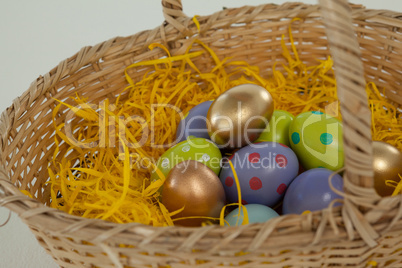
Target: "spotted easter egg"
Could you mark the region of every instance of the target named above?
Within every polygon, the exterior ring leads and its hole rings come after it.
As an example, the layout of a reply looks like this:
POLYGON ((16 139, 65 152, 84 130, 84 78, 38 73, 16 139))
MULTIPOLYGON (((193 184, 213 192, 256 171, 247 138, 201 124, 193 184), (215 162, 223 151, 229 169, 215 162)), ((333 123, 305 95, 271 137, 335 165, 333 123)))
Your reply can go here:
POLYGON ((343 167, 344 163, 342 129, 342 124, 338 119, 328 115, 319 111, 310 111, 302 113, 295 117, 290 126, 289 133, 290 145, 298 157, 300 162, 306 170, 314 168, 326 168, 332 170, 337 170, 343 167))
POLYGON ((260 142, 262 143, 253 144, 243 147, 234 153, 229 159, 233 166, 235 173, 228 162, 224 163, 220 175, 220 179, 224 187, 228 202, 233 203, 239 202, 235 175, 237 175, 241 192, 241 202, 244 204, 260 204, 272 207, 279 202, 291 181, 298 175, 299 165, 296 154, 287 146, 279 143, 271 142, 260 142))
MULTIPOLYGON (((314 168, 316 169, 311 169, 304 172, 295 178, 288 188, 284 197, 282 209, 283 214, 301 214, 307 211, 316 211, 328 207, 331 202, 336 199, 342 199, 342 197, 332 190, 330 186, 329 179, 333 172, 333 171, 323 168, 314 168)), ((338 174, 334 174, 331 182, 334 188, 340 191, 343 191, 343 178, 338 174)), ((334 206, 341 205, 338 201, 334 206)))
MULTIPOLYGON (((189 160, 194 160, 200 162, 204 164, 208 167, 217 175, 219 175, 221 167, 221 160, 222 156, 220 151, 216 144, 214 144, 211 140, 200 138, 190 137, 189 139, 177 144, 169 149, 159 158, 157 163, 157 167, 162 173, 166 178, 172 168, 178 164, 184 161, 189 160)), ((160 178, 155 169, 151 174, 151 181, 155 181, 160 178)))
POLYGON ((176 141, 181 142, 185 140, 190 136, 209 139, 210 138, 208 133, 206 121, 208 111, 213 101, 206 101, 197 105, 190 110, 180 122, 176 132, 176 141))

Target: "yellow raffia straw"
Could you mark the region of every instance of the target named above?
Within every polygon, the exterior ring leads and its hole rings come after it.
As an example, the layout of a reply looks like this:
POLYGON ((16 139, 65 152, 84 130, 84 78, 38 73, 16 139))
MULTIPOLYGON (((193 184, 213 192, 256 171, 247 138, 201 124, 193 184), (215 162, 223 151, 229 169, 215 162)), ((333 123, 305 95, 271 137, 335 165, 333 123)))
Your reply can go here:
POLYGON ((232 160, 228 160, 229 165, 232 171, 236 185, 237 192, 238 196, 238 203, 233 203, 225 205, 222 209, 220 215, 219 221, 221 226, 224 226, 225 224, 229 225, 227 221, 224 219, 225 215, 225 211, 228 206, 238 206, 239 210, 237 215, 236 226, 238 226, 239 221, 241 217, 241 213, 243 209, 243 220, 241 225, 245 225, 249 223, 249 218, 247 210, 247 208, 242 204, 241 191, 239 180, 236 172, 232 162, 230 161, 232 160))
POLYGON ((307 210, 303 212, 302 212, 301 216, 302 215, 310 214, 312 212, 309 210, 307 210))
POLYGON ((21 192, 22 193, 31 198, 33 198, 33 197, 29 191, 25 190, 20 190, 21 192))
POLYGON ((193 16, 192 20, 195 24, 197 28, 198 32, 199 34, 201 30, 200 24, 197 18, 198 17, 200 16, 196 15, 194 16, 193 16))
MULTIPOLYGON (((342 119, 339 111, 332 59, 319 60, 310 66, 305 65, 299 55, 289 26, 290 50, 284 36, 282 42, 283 56, 288 63, 274 65, 270 76, 262 76, 259 68, 244 61, 228 58, 220 59, 212 48, 198 40, 193 40, 183 55, 172 56, 167 48, 160 44, 150 44, 149 49, 160 49, 167 57, 135 63, 127 67, 124 72, 128 84, 123 93, 113 100, 106 100, 100 105, 88 103, 87 99, 77 95, 63 102, 59 101, 52 114, 55 133, 55 148, 49 166, 49 179, 46 184, 50 191, 50 206, 78 216, 103 219, 119 223, 138 222, 155 226, 166 226, 175 224, 171 218, 182 210, 170 212, 159 202, 160 189, 165 179, 162 173, 156 167, 156 162, 167 149, 166 145, 173 144, 177 127, 181 119, 181 114, 165 105, 175 106, 184 115, 197 104, 215 98, 228 89, 240 84, 251 83, 263 86, 269 91, 275 101, 275 109, 286 110, 294 115, 311 110, 329 112, 338 119, 342 119), (148 68, 141 80, 137 81, 130 76, 130 72, 135 72, 137 67, 148 68), (153 139, 149 138, 142 142, 142 136, 147 127, 152 127, 153 139), (156 171, 161 179, 151 183, 149 178, 152 171, 156 171), (200 61, 204 66, 209 59, 211 68, 207 70, 200 70, 197 66, 200 61), (60 120, 59 115, 67 112, 72 115, 71 121, 60 120), (132 115, 138 116, 142 121, 129 120, 132 115)), ((379 88, 373 83, 368 83, 366 89, 372 114, 372 132, 373 140, 380 140, 392 144, 402 151, 402 119, 400 111, 385 98, 384 90, 379 88)), ((239 203, 229 204, 223 209, 219 219, 220 224, 224 225, 225 208, 235 205, 239 207, 239 213, 243 206, 239 203)), ((200 32, 198 21, 195 16, 193 20, 200 32)), ((399 187, 394 193, 401 191, 399 187)))
POLYGON ((401 194, 402 190, 402 177, 399 173, 398 175, 400 179, 400 181, 398 182, 393 181, 395 180, 385 180, 385 182, 386 186, 393 187, 395 188, 391 196, 395 196, 399 194, 401 194))

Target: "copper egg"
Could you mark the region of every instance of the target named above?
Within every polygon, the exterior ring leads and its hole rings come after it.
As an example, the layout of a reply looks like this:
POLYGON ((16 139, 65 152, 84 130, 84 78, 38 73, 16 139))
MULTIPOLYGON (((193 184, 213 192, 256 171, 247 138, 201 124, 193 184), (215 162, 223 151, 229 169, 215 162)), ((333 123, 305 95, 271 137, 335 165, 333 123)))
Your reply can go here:
POLYGON ((271 94, 263 87, 253 84, 244 84, 234 87, 226 91, 216 98, 209 110, 207 116, 207 122, 208 132, 212 140, 221 148, 239 148, 249 144, 256 140, 267 126, 274 110, 274 104, 271 94))
POLYGON ((395 188, 390 186, 387 186, 385 182, 386 180, 390 180, 394 181, 398 183, 400 179, 398 175, 399 173, 402 177, 402 153, 395 147, 387 143, 379 141, 373 141, 373 157, 374 179, 374 187, 380 196, 391 196, 395 188))
POLYGON ((224 189, 217 175, 208 167, 200 162, 193 160, 187 160, 176 165, 169 173, 163 187, 162 194, 162 202, 167 209, 171 212, 176 211, 184 207, 184 210, 172 217, 174 221, 175 225, 188 226, 200 226, 206 219, 202 217, 208 217, 219 218, 221 210, 225 204, 225 194, 224 189), (178 219, 185 217, 195 217, 197 218, 179 220, 178 219))

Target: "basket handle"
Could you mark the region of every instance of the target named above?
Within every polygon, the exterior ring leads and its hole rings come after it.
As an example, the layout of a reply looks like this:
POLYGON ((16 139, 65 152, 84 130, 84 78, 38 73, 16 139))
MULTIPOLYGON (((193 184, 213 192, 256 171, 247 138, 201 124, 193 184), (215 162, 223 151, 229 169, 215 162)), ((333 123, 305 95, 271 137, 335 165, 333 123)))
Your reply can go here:
MULTIPOLYGON (((350 7, 347 0, 318 0, 326 30, 329 45, 334 62, 337 85, 338 97, 340 102, 343 121, 343 133, 345 160, 345 167, 349 181, 358 186, 366 188, 373 188, 372 146, 371 143, 371 112, 369 109, 365 86, 364 71, 361 59, 359 45, 354 31, 350 7)), ((186 33, 186 27, 181 23, 187 16, 183 13, 181 0, 162 0, 163 13, 167 23, 172 25, 182 33, 186 33)))
POLYGON ((343 120, 343 137, 344 143, 345 165, 346 170, 349 181, 356 185, 366 188, 374 188, 372 158, 371 113, 369 108, 367 95, 365 89, 364 68, 361 59, 360 47, 355 34, 350 7, 347 0, 319 0, 321 12, 326 29, 326 33, 334 63, 338 97, 340 103, 343 120))
POLYGON ((163 13, 166 23, 170 24, 171 25, 177 29, 182 33, 186 33, 186 28, 180 21, 180 19, 188 17, 183 13, 183 9, 182 5, 181 0, 162 0, 162 3, 163 13))

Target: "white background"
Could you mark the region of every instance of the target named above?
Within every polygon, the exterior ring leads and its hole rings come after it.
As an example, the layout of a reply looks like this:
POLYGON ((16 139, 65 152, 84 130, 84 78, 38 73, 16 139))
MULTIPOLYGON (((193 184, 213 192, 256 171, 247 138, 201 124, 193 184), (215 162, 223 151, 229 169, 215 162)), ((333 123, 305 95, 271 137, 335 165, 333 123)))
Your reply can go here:
MULTIPOLYGON (((137 0, 71 0, 67 1, 49 0, 0 0, 0 112, 6 109, 16 97, 20 96, 39 75, 43 75, 54 67, 61 61, 75 54, 82 47, 99 43, 116 36, 128 36, 143 30, 152 29, 160 25, 164 20, 161 7, 160 0, 141 1, 137 0)), ((21 221, 16 214, 12 214, 11 219, 6 226, 0 228, 0 267, 39 267, 43 268, 58 267, 49 255, 40 247, 32 233, 21 221)), ((188 16, 199 15, 207 15, 220 10, 224 7, 238 7, 244 5, 257 5, 265 3, 283 3, 287 1, 273 0, 222 1, 216 0, 183 0, 184 11, 188 16)), ((387 9, 402 12, 402 1, 390 0, 360 0, 359 3, 373 9, 387 9)), ((7 209, 0 207, 0 224, 6 220, 9 213, 7 209)), ((317 0, 305 0, 302 2, 315 4, 317 0)))

